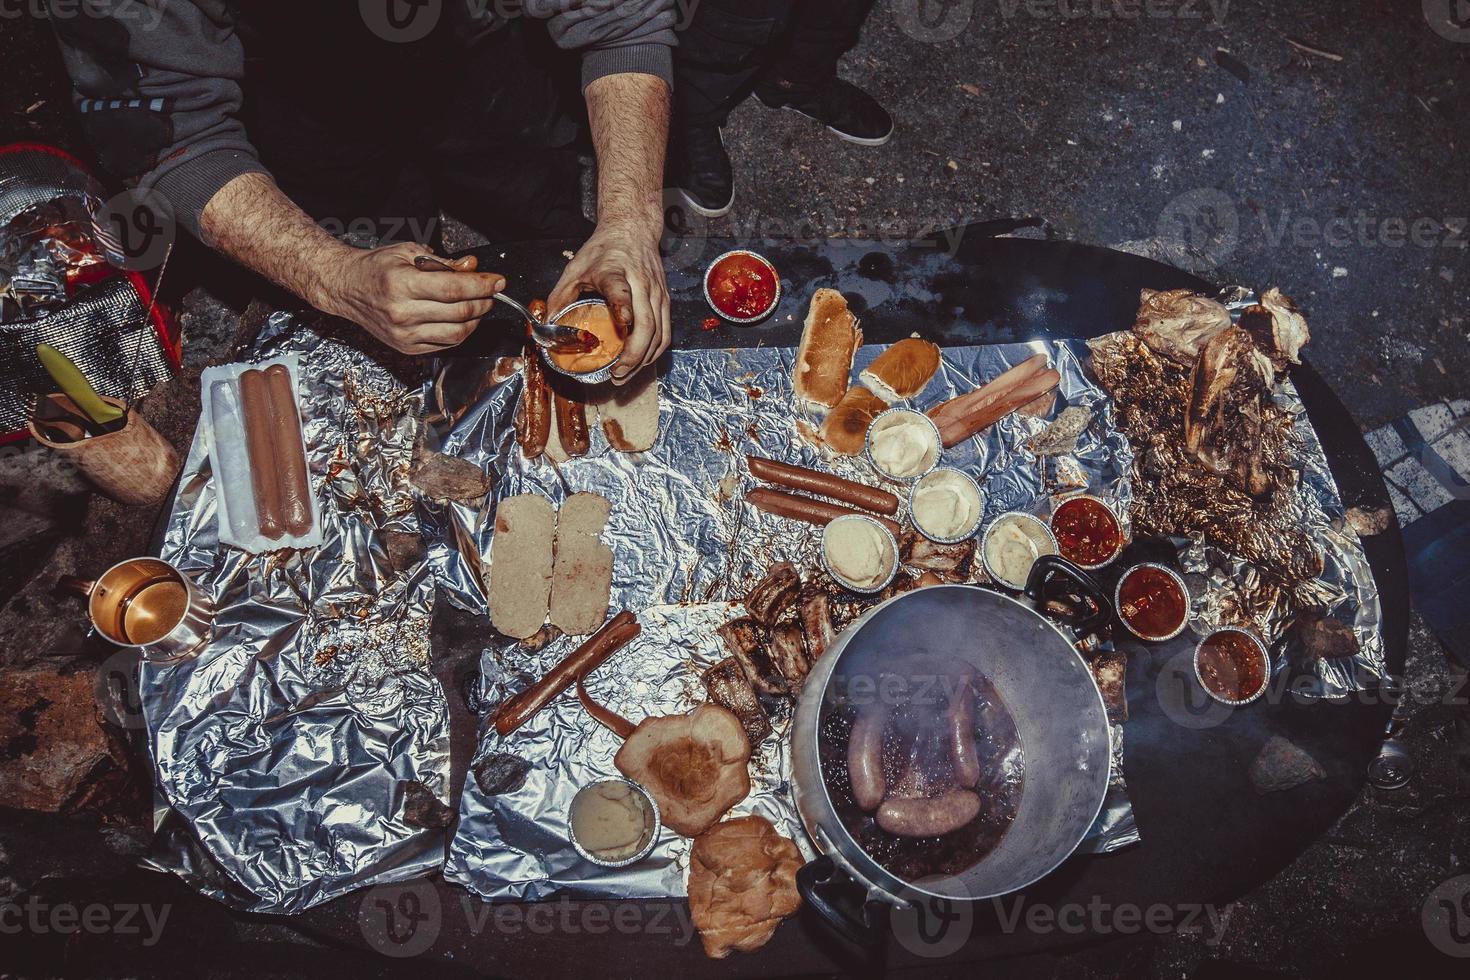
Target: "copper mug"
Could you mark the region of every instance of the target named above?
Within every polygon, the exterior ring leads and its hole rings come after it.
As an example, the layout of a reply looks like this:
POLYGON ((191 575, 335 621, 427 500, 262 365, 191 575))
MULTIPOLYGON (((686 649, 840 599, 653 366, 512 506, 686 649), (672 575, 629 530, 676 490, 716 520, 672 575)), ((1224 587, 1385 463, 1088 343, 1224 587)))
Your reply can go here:
POLYGON ((114 644, 139 648, 148 659, 169 659, 193 652, 209 637, 213 620, 213 604, 182 572, 161 559, 146 557, 128 559, 113 566, 92 582, 65 575, 58 584, 87 598, 89 618, 97 633, 114 644))

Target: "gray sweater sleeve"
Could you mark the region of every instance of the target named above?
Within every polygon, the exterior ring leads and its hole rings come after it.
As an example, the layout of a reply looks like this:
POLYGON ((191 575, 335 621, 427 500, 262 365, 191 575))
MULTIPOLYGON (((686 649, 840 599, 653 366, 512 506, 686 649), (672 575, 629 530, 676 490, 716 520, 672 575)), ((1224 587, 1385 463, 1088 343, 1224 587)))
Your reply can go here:
POLYGON ((244 55, 227 0, 196 0, 163 4, 114 4, 109 16, 51 17, 74 87, 74 99, 84 133, 106 170, 132 184, 157 191, 170 203, 180 224, 198 237, 201 212, 216 192, 237 175, 265 171, 240 119, 244 55))
POLYGON ((676 42, 674 29, 676 13, 674 0, 524 0, 525 9, 531 16, 547 19, 549 34, 560 48, 582 50, 582 87, 603 76, 620 73, 638 73, 656 75, 672 86, 672 48, 676 42))

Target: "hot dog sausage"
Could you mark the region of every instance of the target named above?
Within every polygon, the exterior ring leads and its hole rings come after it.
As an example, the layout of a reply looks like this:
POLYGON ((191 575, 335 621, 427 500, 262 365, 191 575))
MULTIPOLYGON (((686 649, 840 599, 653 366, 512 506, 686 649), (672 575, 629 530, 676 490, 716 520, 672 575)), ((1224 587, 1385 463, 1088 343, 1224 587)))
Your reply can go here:
POLYGON ((946 713, 946 741, 954 771, 955 782, 963 788, 973 788, 980 778, 980 767, 974 738, 974 693, 969 676, 965 676, 960 681, 952 697, 946 713))
POLYGON ((283 364, 274 364, 265 369, 271 412, 270 429, 285 530, 288 535, 299 536, 309 533, 312 525, 310 490, 302 444, 301 429, 290 370, 283 364))
POLYGON ((259 531, 268 540, 278 540, 283 534, 282 506, 272 445, 269 393, 265 376, 260 370, 252 369, 242 373, 238 380, 242 413, 259 531))
POLYGON ((524 357, 524 385, 515 420, 518 441, 524 455, 530 459, 538 458, 544 453, 549 436, 552 417, 551 394, 545 378, 545 369, 536 350, 528 344, 524 357))
POLYGON ((539 680, 502 704, 494 717, 495 730, 502 736, 510 735, 580 677, 594 670, 641 632, 641 626, 631 612, 623 611, 614 616, 580 646, 550 670, 539 680))
POLYGON ((777 516, 800 520, 819 525, 825 525, 838 517, 853 514, 860 514, 878 521, 890 530, 896 537, 901 532, 898 524, 889 518, 875 515, 826 501, 762 487, 746 492, 745 501, 758 509, 777 516))
POLYGON ((979 814, 980 800, 977 794, 967 789, 954 789, 934 798, 901 799, 897 798, 884 801, 877 811, 877 822, 882 829, 894 835, 908 837, 928 837, 946 834, 965 826, 979 814))
POLYGON ((850 734, 848 749, 848 770, 854 801, 865 811, 874 811, 883 802, 887 788, 882 766, 882 736, 888 720, 887 707, 877 702, 864 706, 859 712, 850 734))
POLYGON ((892 493, 826 473, 757 456, 748 456, 747 461, 751 474, 756 478, 778 486, 828 497, 843 503, 889 516, 896 514, 899 506, 899 499, 892 493))
POLYGON ((555 411, 559 442, 568 457, 576 457, 584 455, 590 450, 590 431, 586 416, 586 407, 584 403, 564 396, 558 393, 555 397, 555 411))

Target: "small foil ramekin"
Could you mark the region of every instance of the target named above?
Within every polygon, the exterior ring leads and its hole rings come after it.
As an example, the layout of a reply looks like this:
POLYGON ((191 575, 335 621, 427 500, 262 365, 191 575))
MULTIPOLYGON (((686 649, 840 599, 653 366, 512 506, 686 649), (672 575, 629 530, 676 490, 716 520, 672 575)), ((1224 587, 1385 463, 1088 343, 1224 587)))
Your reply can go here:
MULTIPOLYGON (((559 365, 551 355, 551 351, 546 347, 536 344, 543 363, 554 372, 585 384, 599 384, 609 380, 614 366, 620 361, 621 352, 606 365, 592 371, 579 373, 567 370, 559 365)), ((556 325, 569 311, 591 305, 607 306, 605 300, 598 298, 588 298, 576 301, 558 312, 550 322, 556 325)))
MULTIPOLYGON (((1114 520, 1119 532, 1119 542, 1117 547, 1107 559, 1097 564, 1084 564, 1073 561, 1078 567, 1088 571, 1093 571, 1101 569, 1112 563, 1129 544, 1129 537, 1125 531, 1123 523, 1116 510, 1108 502, 1097 496, 1085 493, 1076 493, 1066 497, 1053 507, 1053 515, 1064 506, 1076 500, 1086 499, 1094 501, 1107 510, 1114 520)), ((1059 543, 1057 554, 1061 554, 1059 543)))
POLYGON ((611 861, 597 857, 594 853, 588 850, 577 840, 572 820, 571 805, 569 805, 566 822, 569 840, 579 855, 591 863, 605 868, 622 868, 642 860, 648 856, 656 845, 662 829, 661 813, 655 799, 647 789, 637 782, 621 777, 608 777, 587 784, 579 789, 572 797, 572 806, 581 791, 605 783, 622 783, 627 785, 640 795, 648 805, 653 816, 653 826, 647 843, 636 853, 624 859, 611 861))
POLYGON ((1038 527, 1045 538, 1050 542, 1052 549, 1051 554, 1058 554, 1059 550, 1055 537, 1046 521, 1035 515, 1024 511, 1009 511, 999 515, 987 525, 979 549, 982 567, 993 582, 1009 590, 1019 592, 1025 588, 1025 583, 1014 585, 999 575, 990 564, 988 556, 988 542, 995 527, 1003 521, 1009 519, 1018 519, 1038 527))
POLYGON ((909 510, 915 529, 927 538, 940 544, 955 544, 973 537, 978 531, 984 517, 984 498, 978 483, 971 475, 955 468, 937 466, 914 481, 909 493, 909 510), (953 473, 968 483, 975 490, 977 505, 976 517, 972 524, 960 534, 948 537, 932 534, 919 524, 914 507, 914 500, 920 486, 925 479, 940 473, 953 473))
POLYGON ((772 262, 758 253, 745 249, 734 249, 717 256, 706 269, 702 278, 702 288, 708 305, 719 317, 729 322, 742 325, 749 325, 760 321, 770 316, 780 303, 782 292, 781 278, 772 262), (746 318, 735 317, 723 312, 713 300, 709 287, 710 276, 717 265, 725 259, 737 255, 749 256, 763 265, 771 272, 776 287, 770 305, 758 315, 746 318))
POLYGON ((1163 642, 1179 636, 1185 629, 1189 620, 1190 600, 1190 592, 1182 576, 1172 568, 1156 563, 1146 562, 1131 566, 1121 575, 1115 588, 1114 606, 1118 619, 1132 635, 1146 642, 1163 642), (1134 572, 1143 568, 1150 568, 1163 572, 1171 578, 1179 588, 1184 598, 1184 614, 1178 627, 1165 636, 1147 636, 1137 631, 1123 615, 1121 597, 1121 585, 1134 572))
POLYGON ((1197 681, 1209 697, 1222 704, 1232 707, 1238 707, 1250 704, 1260 698, 1270 686, 1271 672, 1271 663, 1269 653, 1262 639, 1251 630, 1233 626, 1227 626, 1215 629, 1206 634, 1196 646, 1193 661, 1194 670, 1197 681), (1206 643, 1216 635, 1227 632, 1239 633, 1249 638, 1260 654, 1264 665, 1262 686, 1254 694, 1242 700, 1230 700, 1217 695, 1210 687, 1203 676, 1200 666, 1200 655, 1206 643))
POLYGON ((895 579, 900 565, 898 541, 890 530, 877 520, 862 514, 850 514, 837 517, 823 528, 820 558, 823 567, 832 578, 846 589, 860 594, 876 594, 887 588, 895 579), (869 587, 856 585, 837 572, 831 565, 826 555, 826 530, 838 522, 860 521, 867 522, 878 530, 889 544, 892 558, 892 565, 887 575, 879 584, 869 587))
POLYGON ((892 482, 903 484, 914 482, 921 479, 936 468, 943 451, 942 439, 937 425, 925 414, 913 409, 902 407, 894 407, 879 413, 870 424, 865 435, 864 453, 869 463, 880 476, 892 482), (900 476, 892 474, 879 465, 873 457, 873 433, 875 428, 883 418, 902 413, 910 414, 922 419, 932 432, 934 439, 934 450, 933 459, 924 471, 908 476, 900 476))

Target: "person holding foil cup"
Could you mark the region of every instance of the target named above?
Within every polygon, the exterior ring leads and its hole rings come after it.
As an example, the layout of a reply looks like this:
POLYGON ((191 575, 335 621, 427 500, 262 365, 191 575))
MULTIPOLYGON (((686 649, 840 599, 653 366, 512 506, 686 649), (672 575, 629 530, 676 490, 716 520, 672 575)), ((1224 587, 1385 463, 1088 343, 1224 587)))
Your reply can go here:
POLYGON ((52 19, 74 87, 82 128, 109 174, 164 198, 180 226, 231 259, 263 275, 322 311, 354 321, 387 345, 409 354, 432 353, 465 341, 505 283, 488 270, 428 275, 413 266, 435 234, 441 207, 494 240, 570 237, 585 240, 547 300, 556 311, 591 289, 605 297, 629 341, 613 380, 626 378, 661 354, 669 342, 669 300, 658 244, 662 228, 661 181, 668 120, 674 0, 529 0, 511 10, 504 5, 371 0, 301 4, 180 0, 155 19, 128 16, 123 5, 103 5, 94 16, 52 19), (581 215, 576 123, 556 69, 565 49, 581 53, 581 89, 598 164, 598 219, 594 228, 581 215), (366 227, 377 248, 351 248, 332 234, 366 227))

